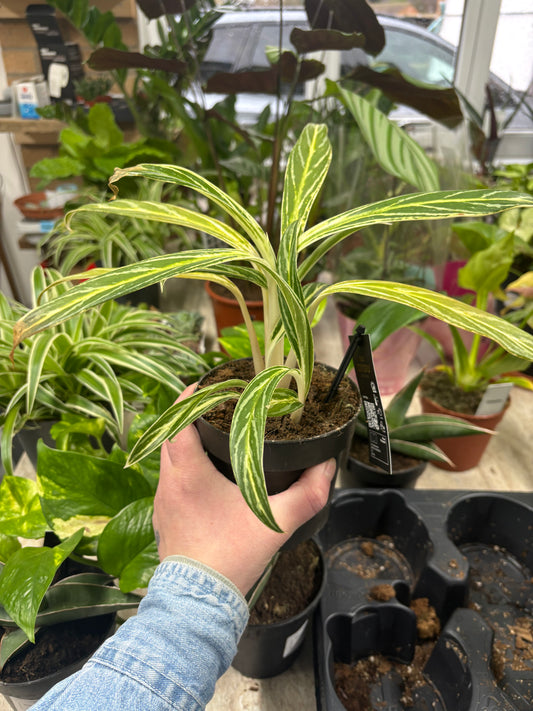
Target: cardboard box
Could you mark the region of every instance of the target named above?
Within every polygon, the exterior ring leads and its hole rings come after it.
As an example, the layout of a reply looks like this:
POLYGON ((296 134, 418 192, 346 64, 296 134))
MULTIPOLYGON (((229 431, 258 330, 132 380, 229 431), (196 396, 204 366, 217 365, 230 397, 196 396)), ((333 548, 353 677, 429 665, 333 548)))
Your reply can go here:
POLYGON ((48 105, 50 101, 47 82, 41 75, 28 80, 16 82, 13 86, 14 94, 20 116, 24 119, 36 119, 40 118, 36 110, 37 108, 48 105))

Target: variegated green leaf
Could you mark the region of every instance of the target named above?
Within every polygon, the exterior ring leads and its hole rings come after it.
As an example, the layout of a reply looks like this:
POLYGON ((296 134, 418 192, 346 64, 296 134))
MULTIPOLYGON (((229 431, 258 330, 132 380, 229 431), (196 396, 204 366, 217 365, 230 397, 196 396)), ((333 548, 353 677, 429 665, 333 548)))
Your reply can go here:
POLYGON ((533 361, 533 337, 517 327, 491 314, 442 294, 419 287, 393 282, 366 280, 353 280, 335 284, 325 288, 321 296, 339 293, 361 294, 405 304, 451 324, 488 337, 500 344, 505 350, 519 357, 533 361))
POLYGON ((6 474, 13 475, 12 447, 12 442, 17 422, 22 405, 20 402, 9 410, 8 410, 1 429, 0 436, 1 461, 6 474))
POLYGON ((355 119, 364 138, 379 165, 387 172, 414 186, 421 191, 435 191, 439 189, 439 182, 437 166, 427 155, 417 142, 412 139, 399 125, 391 120, 371 103, 360 96, 344 89, 340 89, 340 93, 345 104, 355 119))
POLYGON ((281 210, 281 230, 282 236, 292 223, 298 223, 303 230, 311 209, 319 193, 326 176, 331 160, 331 145, 328 139, 326 125, 308 124, 302 132, 289 156, 284 179, 284 187, 281 210))
POLYGON ((47 523, 41 509, 41 505, 39 497, 39 490, 36 482, 25 477, 5 475, 0 485, 0 532, 7 535, 19 536, 30 539, 43 537, 48 529, 47 523))
POLYGON ((224 382, 208 386, 197 391, 190 396, 175 403, 169 408, 149 427, 132 448, 128 460, 128 465, 138 462, 180 431, 217 405, 230 399, 237 399, 239 395, 235 388, 241 389, 245 387, 245 381, 239 380, 229 380, 224 382))
POLYGON ((77 377, 78 381, 101 400, 108 402, 112 410, 118 425, 119 430, 122 431, 124 422, 124 406, 122 390, 115 375, 104 377, 90 370, 86 369, 78 372, 77 377))
POLYGON ((296 392, 292 390, 284 388, 277 388, 274 392, 268 408, 267 416, 269 417, 285 415, 300 409, 302 405, 297 396, 296 392))
POLYGON ((47 356, 56 339, 63 334, 48 334, 40 334, 33 342, 31 347, 28 368, 28 388, 26 392, 26 408, 28 413, 32 411, 34 404, 37 390, 41 379, 44 363, 47 356))
POLYGON ((230 433, 230 456, 235 479, 248 505, 260 520, 273 530, 280 532, 281 530, 274 518, 269 502, 263 471, 263 458, 265 430, 268 407, 274 392, 280 381, 289 374, 295 374, 289 368, 279 366, 266 369, 255 376, 246 387, 237 403, 233 416, 230 433))
POLYGON ((83 213, 101 213, 112 217, 116 215, 155 221, 196 230, 211 235, 234 248, 247 254, 255 253, 253 246, 234 229, 225 223, 199 212, 192 211, 180 206, 173 205, 169 203, 155 203, 144 201, 122 199, 111 202, 105 203, 94 203, 81 206, 66 216, 71 228, 75 228, 76 215, 83 213))
POLYGON ((169 278, 182 275, 202 269, 208 269, 213 265, 242 260, 251 257, 245 251, 234 249, 215 249, 184 252, 152 258, 130 265, 107 271, 92 270, 83 274, 85 280, 55 300, 27 313, 16 324, 14 330, 15 346, 30 335, 50 326, 66 320, 80 312, 112 298, 116 298, 169 278))
POLYGON ((447 219, 461 217, 471 217, 492 214, 516 207, 533 207, 533 196, 526 194, 494 189, 492 190, 444 191, 403 195, 358 207, 325 220, 306 230, 301 236, 299 242, 299 252, 318 242, 322 242, 305 260, 300 269, 301 278, 327 253, 337 244, 350 234, 367 226, 378 224, 388 224, 407 221, 447 219))
MULTIPOLYGON (((223 209, 236 224, 240 225, 262 256, 273 261, 274 257, 271 245, 267 237, 253 217, 228 195, 202 176, 187 169, 172 165, 142 164, 131 168, 117 169, 109 181, 111 187, 116 193, 118 189, 115 183, 122 178, 130 176, 139 177, 162 181, 183 186, 203 195, 223 209)), ((212 234, 209 230, 205 230, 199 229, 208 233, 212 234)))

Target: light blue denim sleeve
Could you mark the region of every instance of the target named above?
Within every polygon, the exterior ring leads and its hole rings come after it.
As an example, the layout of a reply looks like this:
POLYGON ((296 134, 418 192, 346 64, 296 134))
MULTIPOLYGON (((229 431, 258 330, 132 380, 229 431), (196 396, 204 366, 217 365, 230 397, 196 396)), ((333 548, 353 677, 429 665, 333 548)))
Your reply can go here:
POLYGON ((247 623, 248 611, 244 598, 233 584, 215 571, 195 561, 172 555, 158 566, 137 614, 129 619, 100 648, 80 671, 58 684, 32 707, 33 711, 164 711, 171 710, 196 711, 203 709, 214 693, 215 682, 228 668, 236 652, 238 641, 247 623))

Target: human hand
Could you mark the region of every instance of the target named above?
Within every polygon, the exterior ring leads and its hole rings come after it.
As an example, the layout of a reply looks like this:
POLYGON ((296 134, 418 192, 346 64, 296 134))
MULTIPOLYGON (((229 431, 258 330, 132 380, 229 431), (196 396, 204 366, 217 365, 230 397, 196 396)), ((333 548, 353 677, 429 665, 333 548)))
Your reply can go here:
MULTIPOLYGON (((220 572, 235 584, 245 595, 261 575, 274 554, 300 526, 321 510, 327 502, 330 486, 336 467, 333 459, 310 468, 286 491, 269 497, 270 504, 276 520, 284 532, 279 534, 265 526, 250 510, 237 486, 218 471, 204 451, 196 428, 191 424, 170 441, 164 443, 161 450, 160 478, 155 498, 153 521, 160 559, 170 555, 183 555, 201 562, 220 572)), ((195 391, 193 385, 188 387, 180 397, 184 397, 195 391)))

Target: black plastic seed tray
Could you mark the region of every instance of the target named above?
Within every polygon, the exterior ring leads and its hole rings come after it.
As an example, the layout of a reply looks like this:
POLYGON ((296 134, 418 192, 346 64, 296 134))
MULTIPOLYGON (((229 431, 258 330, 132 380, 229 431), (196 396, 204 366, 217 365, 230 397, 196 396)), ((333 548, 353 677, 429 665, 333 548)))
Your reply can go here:
POLYGON ((346 708, 367 711, 532 711, 533 701, 533 493, 346 489, 335 493, 328 522, 318 537, 326 554, 327 584, 315 621, 315 671, 318 711, 342 711, 346 708), (355 683, 356 694, 364 682, 368 692, 367 701, 355 702, 344 688, 337 693, 334 680, 340 665, 370 664, 385 659, 385 664, 375 666, 372 675, 355 683), (440 621, 440 630, 431 641, 421 641, 414 606, 425 597, 440 621), (424 647, 426 656, 421 676, 406 693, 406 679, 397 669, 411 671, 414 656, 424 647))

